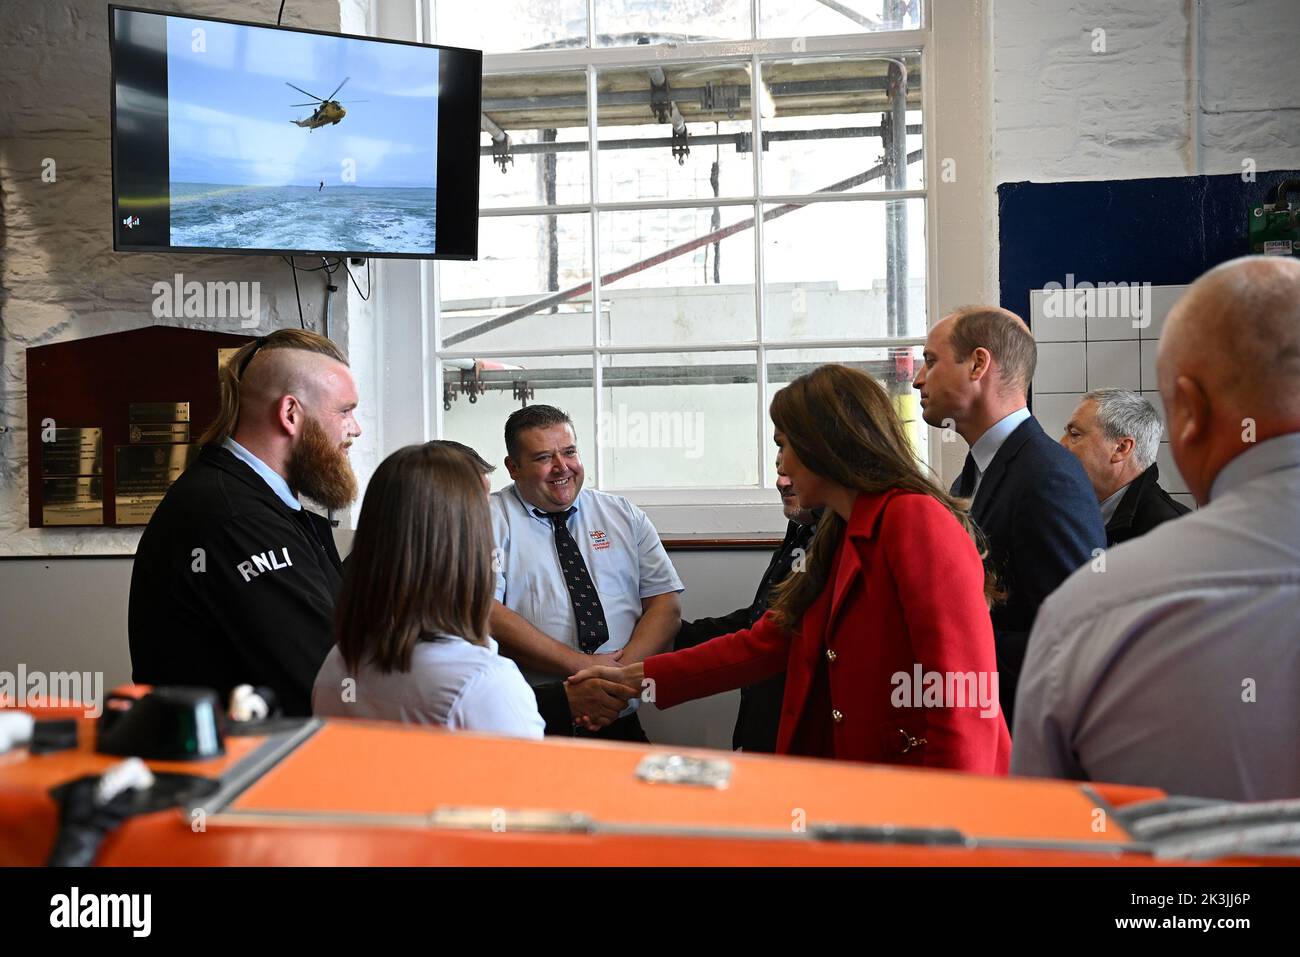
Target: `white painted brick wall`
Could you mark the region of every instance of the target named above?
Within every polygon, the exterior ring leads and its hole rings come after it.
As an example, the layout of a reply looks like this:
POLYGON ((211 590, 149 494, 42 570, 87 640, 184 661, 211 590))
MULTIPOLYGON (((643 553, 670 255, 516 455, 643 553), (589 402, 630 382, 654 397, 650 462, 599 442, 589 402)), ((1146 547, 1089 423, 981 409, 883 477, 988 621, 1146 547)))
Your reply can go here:
MULTIPOLYGON (((0 554, 133 554, 140 530, 28 529, 25 348, 154 324, 152 284, 182 271, 187 281, 260 281, 263 319, 258 333, 299 322, 291 273, 277 257, 115 254, 111 247, 110 89, 107 5, 101 0, 3 0, 0 37, 0 201, 4 212, 0 269, 0 425, 0 539, 0 554), (42 160, 48 156, 57 162, 56 182, 41 182, 42 160)), ((277 0, 186 0, 182 3, 155 0, 150 7, 274 24, 277 0)), ((340 25, 339 0, 294 0, 286 11, 285 24, 337 31, 340 25)), ((311 327, 319 329, 324 297, 323 273, 300 275, 304 312, 311 327)), ((347 342, 347 300, 338 296, 331 332, 336 341, 347 342)), ((241 333, 238 320, 181 321, 176 324, 241 333)))
POLYGON ((1259 170, 1300 168, 1300 63, 1294 47, 1300 32, 1300 3, 1295 0, 1201 0, 1199 57, 1200 90, 1200 169, 1194 148, 1191 0, 995 0, 993 49, 996 182, 1113 179, 1239 172, 1243 158, 1254 158, 1259 170), (1105 53, 1093 52, 1094 29, 1105 30, 1105 53))

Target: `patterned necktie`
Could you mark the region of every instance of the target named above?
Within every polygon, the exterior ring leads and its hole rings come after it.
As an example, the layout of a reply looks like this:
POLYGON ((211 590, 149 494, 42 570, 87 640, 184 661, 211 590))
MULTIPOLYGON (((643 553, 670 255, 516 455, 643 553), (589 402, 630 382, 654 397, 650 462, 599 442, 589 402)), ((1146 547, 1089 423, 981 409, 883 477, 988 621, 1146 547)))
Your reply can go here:
POLYGON ((579 648, 585 653, 592 654, 608 640, 608 627, 599 597, 578 546, 567 527, 568 518, 576 509, 571 507, 562 513, 547 513, 537 509, 533 510, 535 515, 549 519, 553 527, 557 554, 574 611, 579 648))

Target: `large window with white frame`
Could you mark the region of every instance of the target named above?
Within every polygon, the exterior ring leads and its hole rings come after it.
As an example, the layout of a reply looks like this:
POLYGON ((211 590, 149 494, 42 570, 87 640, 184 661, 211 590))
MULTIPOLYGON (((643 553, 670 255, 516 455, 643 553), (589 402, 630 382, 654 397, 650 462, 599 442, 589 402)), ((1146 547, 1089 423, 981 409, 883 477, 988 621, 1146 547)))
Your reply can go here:
POLYGON ((501 461, 503 420, 524 403, 563 407, 575 420, 589 481, 649 506, 772 502, 774 448, 766 409, 774 392, 795 377, 830 360, 868 370, 890 392, 922 458, 928 460, 927 435, 910 383, 927 326, 925 123, 922 106, 927 34, 917 0, 483 0, 474 4, 436 2, 432 10, 435 41, 485 49, 482 108, 480 258, 476 263, 440 263, 433 319, 435 383, 441 394, 439 434, 471 444, 493 461, 501 461))

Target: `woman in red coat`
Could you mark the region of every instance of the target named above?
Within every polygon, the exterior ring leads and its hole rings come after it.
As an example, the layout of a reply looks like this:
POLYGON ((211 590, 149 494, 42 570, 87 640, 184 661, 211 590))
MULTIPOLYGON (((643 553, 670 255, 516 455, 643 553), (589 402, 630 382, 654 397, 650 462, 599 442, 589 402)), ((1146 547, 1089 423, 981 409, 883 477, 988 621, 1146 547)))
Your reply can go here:
POLYGON ((599 676, 644 689, 642 697, 662 708, 758 682, 783 670, 787 673, 777 745, 777 753, 1006 774, 1011 742, 998 702, 994 640, 987 602, 997 593, 985 574, 973 524, 959 502, 936 485, 916 463, 906 435, 885 391, 867 374, 842 365, 826 365, 798 379, 775 395, 770 408, 778 448, 777 471, 791 479, 802 507, 825 509, 803 572, 797 569, 775 589, 771 610, 751 628, 623 668, 597 667, 576 674, 570 681, 599 676))

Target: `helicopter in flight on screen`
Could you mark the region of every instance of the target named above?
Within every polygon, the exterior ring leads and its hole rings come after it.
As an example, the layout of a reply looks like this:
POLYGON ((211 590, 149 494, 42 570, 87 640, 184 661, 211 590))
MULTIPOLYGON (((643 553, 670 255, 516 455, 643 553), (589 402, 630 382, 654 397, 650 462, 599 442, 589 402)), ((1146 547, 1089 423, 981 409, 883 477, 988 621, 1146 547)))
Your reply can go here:
MULTIPOLYGON (((291 104, 291 107, 312 106, 316 107, 309 118, 289 121, 295 125, 313 130, 326 125, 336 125, 345 117, 346 111, 340 102, 334 98, 351 77, 343 80, 329 96, 322 98, 286 81, 286 85, 312 98, 312 102, 291 104)), ((369 102, 364 100, 350 101, 350 103, 369 102)))

